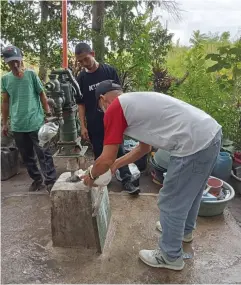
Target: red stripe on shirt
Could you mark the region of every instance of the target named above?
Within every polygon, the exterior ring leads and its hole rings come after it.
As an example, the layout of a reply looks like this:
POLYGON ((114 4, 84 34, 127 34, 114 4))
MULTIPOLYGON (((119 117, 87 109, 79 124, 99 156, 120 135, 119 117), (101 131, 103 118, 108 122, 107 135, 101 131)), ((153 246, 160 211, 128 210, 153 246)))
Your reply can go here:
POLYGON ((124 132, 128 125, 123 112, 120 102, 118 98, 116 98, 111 104, 108 108, 105 114, 104 119, 104 126, 105 132, 104 141, 104 145, 119 144, 123 143, 123 136, 124 132))

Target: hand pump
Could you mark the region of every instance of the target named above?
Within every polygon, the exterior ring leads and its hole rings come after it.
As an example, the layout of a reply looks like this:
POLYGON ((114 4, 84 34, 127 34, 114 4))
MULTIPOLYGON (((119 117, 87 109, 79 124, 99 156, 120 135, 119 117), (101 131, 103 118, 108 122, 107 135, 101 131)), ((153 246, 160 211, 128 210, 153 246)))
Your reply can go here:
POLYGON ((50 81, 46 85, 48 101, 53 110, 53 117, 48 118, 48 121, 56 121, 59 125, 60 129, 58 145, 58 149, 54 156, 55 157, 68 158, 67 169, 71 172, 71 176, 68 179, 69 182, 75 182, 79 181, 79 177, 75 175, 75 171, 79 169, 80 159, 85 159, 84 156, 87 150, 87 146, 81 146, 81 139, 78 135, 80 132, 80 128, 78 128, 78 107, 75 100, 76 95, 82 97, 78 84, 68 67, 68 57, 67 34, 67 0, 62 0, 62 27, 63 49, 63 58, 62 69, 53 70, 49 76, 50 81))

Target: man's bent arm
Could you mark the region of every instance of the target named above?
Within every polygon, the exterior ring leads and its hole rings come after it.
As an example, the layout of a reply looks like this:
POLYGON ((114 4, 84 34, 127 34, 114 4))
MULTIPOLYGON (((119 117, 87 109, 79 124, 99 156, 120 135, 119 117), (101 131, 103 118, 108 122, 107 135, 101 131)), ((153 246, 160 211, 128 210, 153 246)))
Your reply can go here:
POLYGON ((40 94, 40 99, 44 110, 47 114, 50 113, 50 108, 47 101, 47 97, 45 93, 42 91, 40 94))
POLYGON ((91 173, 94 178, 98 177, 108 171, 115 161, 116 159, 119 147, 118 143, 114 145, 108 145, 104 146, 103 151, 101 155, 95 162, 91 171, 91 173))
POLYGON ((2 109, 1 107, 2 115, 3 125, 7 125, 9 114, 9 97, 8 93, 4 92, 2 94, 2 109))
POLYGON ((78 107, 79 114, 79 118, 81 123, 81 128, 86 128, 85 117, 85 105, 83 104, 79 104, 78 107))
POLYGON ((140 142, 138 146, 136 147, 131 151, 127 154, 119 158, 115 161, 113 165, 114 169, 118 169, 124 166, 134 162, 143 157, 143 156, 151 151, 151 146, 147 144, 140 142))

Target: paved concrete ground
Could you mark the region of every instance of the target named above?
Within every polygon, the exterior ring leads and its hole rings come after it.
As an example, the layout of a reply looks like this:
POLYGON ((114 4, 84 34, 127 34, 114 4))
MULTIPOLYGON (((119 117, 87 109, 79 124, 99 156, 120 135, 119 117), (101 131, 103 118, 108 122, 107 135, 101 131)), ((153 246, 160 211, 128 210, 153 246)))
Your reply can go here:
MULTIPOLYGON (((113 182, 110 188, 110 199, 112 210, 112 218, 104 253, 99 255, 92 251, 81 249, 69 249, 53 248, 51 243, 50 220, 50 203, 48 194, 44 191, 30 194, 27 191, 30 181, 25 171, 21 170, 20 174, 2 183, 2 283, 119 283, 225 283, 241 283, 241 230, 230 211, 226 210, 224 215, 212 218, 199 218, 194 242, 184 248, 186 252, 194 252, 194 259, 187 260, 185 269, 181 272, 149 268, 138 259, 138 250, 145 248, 156 248, 159 235, 155 228, 155 223, 158 218, 158 210, 156 204, 158 186, 152 184, 149 177, 143 176, 141 185, 143 194, 136 198, 119 192, 121 189, 119 183, 113 182)), ((236 213, 241 210, 240 198, 235 201, 236 213)), ((58 164, 57 170, 60 174, 64 169, 63 165, 58 164)))

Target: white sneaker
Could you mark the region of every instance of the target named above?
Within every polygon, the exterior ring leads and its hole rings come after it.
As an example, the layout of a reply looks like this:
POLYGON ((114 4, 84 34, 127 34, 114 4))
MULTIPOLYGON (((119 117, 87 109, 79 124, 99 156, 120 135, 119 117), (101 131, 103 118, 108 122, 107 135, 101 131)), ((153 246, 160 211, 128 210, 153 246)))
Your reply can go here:
POLYGON ((162 252, 161 249, 158 249, 154 250, 142 250, 139 252, 139 256, 142 261, 146 264, 152 267, 161 268, 165 268, 175 270, 181 270, 183 269, 185 264, 182 257, 181 257, 174 261, 168 261, 167 259, 162 252))
MULTIPOLYGON (((183 241, 184 242, 188 243, 192 242, 193 238, 193 232, 190 233, 184 236, 183 241)), ((157 220, 156 224, 156 228, 161 232, 162 232, 162 227, 159 220, 158 222, 157 220)))

